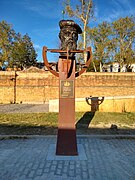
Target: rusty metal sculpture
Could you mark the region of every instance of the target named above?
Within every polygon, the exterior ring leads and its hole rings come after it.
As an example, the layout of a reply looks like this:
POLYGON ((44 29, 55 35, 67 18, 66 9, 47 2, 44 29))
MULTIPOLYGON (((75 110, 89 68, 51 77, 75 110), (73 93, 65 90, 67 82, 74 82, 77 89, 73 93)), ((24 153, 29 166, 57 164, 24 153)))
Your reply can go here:
POLYGON ((95 97, 89 96, 91 97, 86 97, 86 100, 87 104, 91 106, 91 112, 95 112, 99 110, 99 105, 103 103, 104 99, 104 97, 95 97))
POLYGON ((48 49, 44 45, 43 50, 43 57, 45 66, 46 66, 51 73, 58 77, 59 77, 59 110, 58 129, 57 142, 56 151, 56 155, 64 155, 69 156, 78 155, 77 144, 76 136, 75 117, 75 78, 82 74, 86 70, 89 65, 92 58, 92 56, 91 47, 89 47, 85 50, 77 50, 77 46, 78 34, 81 34, 82 32, 81 28, 73 21, 71 20, 63 20, 59 22, 60 30, 59 37, 61 41, 61 49, 48 49), (76 71, 76 66, 77 64, 75 58, 75 54, 78 53, 85 53, 83 52, 87 52, 87 60, 85 64, 80 64, 82 68, 80 71, 76 71), (58 71, 57 71, 53 69, 53 65, 56 65, 56 63, 49 63, 47 59, 47 51, 49 51, 55 53, 60 53, 58 64, 58 71))

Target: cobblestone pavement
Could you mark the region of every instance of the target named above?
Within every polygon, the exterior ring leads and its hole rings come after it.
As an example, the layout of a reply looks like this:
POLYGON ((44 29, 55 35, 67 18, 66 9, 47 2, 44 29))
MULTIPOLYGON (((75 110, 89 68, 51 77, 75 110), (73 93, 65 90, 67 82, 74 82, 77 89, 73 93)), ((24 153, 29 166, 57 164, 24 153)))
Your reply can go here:
POLYGON ((49 110, 49 104, 0 104, 0 113, 30 113, 35 112, 33 113, 48 112, 49 110))
POLYGON ((130 137, 110 136, 77 136, 78 145, 82 146, 85 152, 86 157, 85 160, 73 159, 69 156, 67 160, 62 160, 61 156, 56 160, 48 160, 49 148, 56 143, 56 136, 44 136, 40 137, 30 137, 27 139, 7 139, 1 138, 0 143, 0 180, 84 180, 82 179, 91 180, 135 180, 135 136, 130 137))

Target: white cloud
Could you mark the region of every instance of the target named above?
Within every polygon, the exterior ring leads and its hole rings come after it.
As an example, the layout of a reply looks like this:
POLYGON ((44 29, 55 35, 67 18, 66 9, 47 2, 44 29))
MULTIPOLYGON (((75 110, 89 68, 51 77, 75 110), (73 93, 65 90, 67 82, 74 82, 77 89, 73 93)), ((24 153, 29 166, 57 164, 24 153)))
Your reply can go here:
POLYGON ((34 44, 34 47, 37 52, 40 51, 41 51, 42 47, 40 45, 34 44))
POLYGON ((62 15, 60 13, 60 8, 59 8, 60 6, 59 1, 55 1, 55 3, 52 2, 51 4, 51 1, 43 0, 24 0, 19 2, 24 8, 33 12, 36 14, 46 18, 55 18, 62 15))
POLYGON ((133 0, 110 0, 103 4, 103 0, 99 1, 97 0, 96 8, 95 9, 96 23, 102 23, 104 21, 111 22, 116 20, 120 18, 121 17, 129 16, 134 15, 135 15, 135 1, 133 0), (102 4, 99 4, 100 3, 102 4))

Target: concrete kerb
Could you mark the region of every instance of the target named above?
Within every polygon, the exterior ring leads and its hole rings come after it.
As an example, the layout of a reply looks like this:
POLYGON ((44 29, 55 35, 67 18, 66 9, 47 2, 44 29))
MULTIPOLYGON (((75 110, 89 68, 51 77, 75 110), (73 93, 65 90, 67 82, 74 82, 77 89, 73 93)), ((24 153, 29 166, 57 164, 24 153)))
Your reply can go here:
MULTIPOLYGON (((0 135, 0 139, 11 139, 9 138, 14 139, 20 139, 18 138, 23 139, 24 137, 24 139, 39 138, 48 138, 46 137, 51 138, 57 138, 57 135, 0 135)), ((85 137, 98 138, 105 138, 103 137, 110 138, 128 138, 126 139, 131 138, 135 138, 135 135, 130 135, 126 134, 128 135, 122 134, 116 134, 110 135, 110 134, 108 135, 104 135, 100 134, 101 135, 97 134, 98 135, 94 134, 90 134, 92 135, 77 135, 77 138, 81 137, 85 137)))

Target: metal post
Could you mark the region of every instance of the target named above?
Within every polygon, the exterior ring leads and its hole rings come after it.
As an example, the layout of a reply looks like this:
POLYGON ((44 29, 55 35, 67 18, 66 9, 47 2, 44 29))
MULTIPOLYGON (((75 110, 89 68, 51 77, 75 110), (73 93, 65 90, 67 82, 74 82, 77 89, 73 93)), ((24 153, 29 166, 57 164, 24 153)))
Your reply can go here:
POLYGON ((74 155, 78 155, 77 146, 76 136, 75 117, 75 60, 71 60, 59 59, 58 68, 59 66, 59 110, 58 129, 57 143, 56 150, 56 155, 64 155, 68 156, 68 155, 72 156, 74 155), (67 78, 70 71, 71 70, 72 71, 70 76, 71 77, 67 78))

